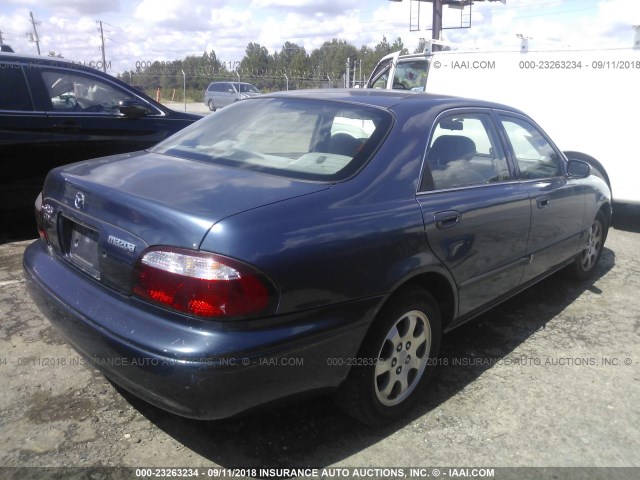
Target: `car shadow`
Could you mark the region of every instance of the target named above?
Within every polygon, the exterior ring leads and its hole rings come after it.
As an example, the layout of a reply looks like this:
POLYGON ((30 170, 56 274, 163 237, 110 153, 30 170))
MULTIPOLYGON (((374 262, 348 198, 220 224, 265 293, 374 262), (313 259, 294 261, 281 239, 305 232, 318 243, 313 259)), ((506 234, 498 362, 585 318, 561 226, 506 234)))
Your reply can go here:
POLYGON ((38 237, 35 215, 32 210, 27 211, 13 212, 0 212, 0 223, 4 227, 0 232, 0 245, 6 243, 34 239, 38 237))
POLYGON ((622 204, 615 203, 613 206, 613 219, 612 226, 616 229, 636 233, 640 233, 640 205, 622 204))
POLYGON ((322 467, 336 463, 382 440, 433 410, 469 385, 492 366, 491 362, 476 362, 468 359, 490 359, 494 362, 509 356, 520 345, 536 332, 545 328, 548 323, 587 290, 600 294, 595 282, 607 273, 615 264, 615 253, 605 247, 594 279, 586 282, 576 282, 563 278, 562 272, 550 277, 444 337, 440 357, 447 360, 447 365, 437 367, 428 396, 405 418, 385 428, 366 427, 341 412, 333 403, 329 396, 318 397, 277 407, 267 408, 245 415, 220 421, 199 421, 182 418, 163 411, 120 390, 128 402, 156 426, 194 452, 219 465, 229 468, 287 468, 322 467), (467 365, 459 361, 466 359, 467 365))

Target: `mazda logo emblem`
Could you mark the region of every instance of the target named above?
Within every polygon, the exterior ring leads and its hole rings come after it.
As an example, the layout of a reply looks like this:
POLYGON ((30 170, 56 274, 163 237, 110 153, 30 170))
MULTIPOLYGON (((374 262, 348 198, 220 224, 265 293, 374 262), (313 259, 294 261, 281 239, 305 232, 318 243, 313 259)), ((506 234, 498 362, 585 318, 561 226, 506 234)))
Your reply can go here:
POLYGON ((85 196, 82 192, 78 192, 77 194, 76 192, 74 204, 77 209, 83 209, 85 205, 85 196))

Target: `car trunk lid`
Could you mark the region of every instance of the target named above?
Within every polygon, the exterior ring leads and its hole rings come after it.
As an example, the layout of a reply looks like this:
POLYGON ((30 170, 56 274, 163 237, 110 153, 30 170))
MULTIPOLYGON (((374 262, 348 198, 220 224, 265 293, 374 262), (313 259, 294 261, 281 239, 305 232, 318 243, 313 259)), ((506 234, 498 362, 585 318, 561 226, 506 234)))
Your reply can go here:
POLYGON ((149 246, 160 245, 197 249, 211 227, 224 218, 265 205, 326 189, 329 185, 297 181, 281 177, 154 153, 137 152, 79 163, 56 169, 48 175, 43 193, 43 211, 47 217, 47 234, 53 250, 71 264, 97 280, 125 293, 130 293, 133 269, 141 253, 149 246))

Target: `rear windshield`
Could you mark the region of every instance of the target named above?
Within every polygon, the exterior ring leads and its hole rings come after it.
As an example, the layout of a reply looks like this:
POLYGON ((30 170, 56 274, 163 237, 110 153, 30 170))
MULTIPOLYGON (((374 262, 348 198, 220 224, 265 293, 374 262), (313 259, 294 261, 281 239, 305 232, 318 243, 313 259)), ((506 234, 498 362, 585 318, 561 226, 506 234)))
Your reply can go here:
POLYGON ((356 172, 367 160, 383 140, 392 122, 392 117, 387 111, 345 103, 291 98, 258 98, 238 102, 210 115, 172 136, 152 149, 155 152, 223 165, 263 172, 295 179, 331 182, 344 179, 356 172))

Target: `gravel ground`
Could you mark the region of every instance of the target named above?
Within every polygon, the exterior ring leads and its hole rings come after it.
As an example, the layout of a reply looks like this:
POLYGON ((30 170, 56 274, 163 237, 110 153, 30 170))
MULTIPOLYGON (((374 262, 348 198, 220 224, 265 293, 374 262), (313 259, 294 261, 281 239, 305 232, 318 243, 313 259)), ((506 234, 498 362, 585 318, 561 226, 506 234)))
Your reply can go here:
POLYGON ((578 284, 557 274, 445 337, 442 349, 443 365, 436 370, 430 394, 406 420, 382 429, 365 428, 338 411, 327 397, 316 398, 223 421, 203 422, 188 420, 161 411, 115 388, 100 374, 85 364, 27 298, 22 277, 21 256, 29 241, 0 245, 0 319, 0 466, 130 466, 262 468, 421 466, 617 466, 640 467, 640 294, 640 263, 637 253, 640 242, 640 207, 622 207, 612 229, 595 280, 578 284))

